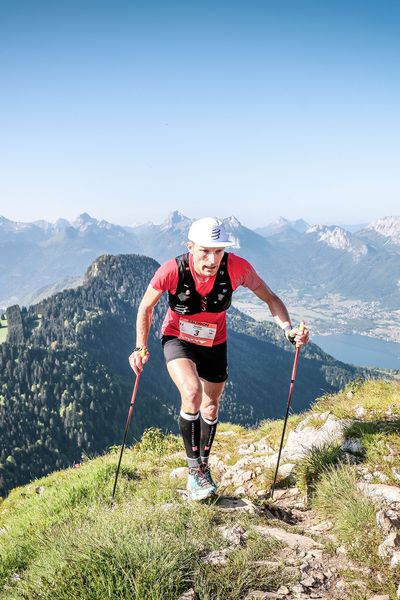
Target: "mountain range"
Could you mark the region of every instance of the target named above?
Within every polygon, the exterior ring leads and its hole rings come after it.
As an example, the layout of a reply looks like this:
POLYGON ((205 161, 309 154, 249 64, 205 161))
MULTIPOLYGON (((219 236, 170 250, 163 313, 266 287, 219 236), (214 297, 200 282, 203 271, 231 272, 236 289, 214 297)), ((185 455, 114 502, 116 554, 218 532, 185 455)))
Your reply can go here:
MULTIPOLYGON (((298 300, 311 295, 315 301, 336 293, 345 298, 367 302, 377 302, 382 309, 399 310, 400 274, 400 217, 386 217, 373 222, 353 233, 338 225, 310 225, 303 220, 291 221, 281 218, 275 223, 253 230, 244 226, 233 215, 223 220, 235 244, 231 251, 248 258, 272 288, 284 292, 294 292, 298 300)), ((160 226, 153 223, 130 227, 124 227, 95 219, 84 213, 71 223, 61 218, 53 224, 45 221, 18 223, 0 217, 0 306, 5 307, 14 303, 28 305, 58 290, 80 284, 87 264, 102 254, 141 253, 162 262, 184 251, 187 232, 192 220, 174 210, 160 226)))

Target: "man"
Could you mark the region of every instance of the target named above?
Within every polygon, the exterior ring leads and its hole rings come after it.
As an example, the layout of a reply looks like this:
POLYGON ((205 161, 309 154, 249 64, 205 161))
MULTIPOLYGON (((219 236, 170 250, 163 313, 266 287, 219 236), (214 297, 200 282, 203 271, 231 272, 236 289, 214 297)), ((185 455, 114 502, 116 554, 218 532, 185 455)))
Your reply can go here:
POLYGON ((162 326, 162 343, 168 371, 181 396, 181 406, 179 425, 186 451, 189 470, 187 488, 193 499, 200 500, 214 494, 217 488, 207 464, 217 425, 219 401, 223 391, 227 375, 226 314, 230 305, 233 291, 241 285, 246 287, 267 304, 271 313, 289 341, 298 346, 308 343, 308 332, 292 328, 286 307, 259 276, 248 261, 232 253, 226 253, 225 248, 233 245, 220 220, 206 217, 193 222, 188 233, 187 253, 165 263, 157 270, 148 287, 139 306, 137 318, 137 346, 128 359, 136 374, 140 373, 150 356, 147 349, 147 341, 154 308, 163 293, 167 291, 169 295, 169 308, 162 326))

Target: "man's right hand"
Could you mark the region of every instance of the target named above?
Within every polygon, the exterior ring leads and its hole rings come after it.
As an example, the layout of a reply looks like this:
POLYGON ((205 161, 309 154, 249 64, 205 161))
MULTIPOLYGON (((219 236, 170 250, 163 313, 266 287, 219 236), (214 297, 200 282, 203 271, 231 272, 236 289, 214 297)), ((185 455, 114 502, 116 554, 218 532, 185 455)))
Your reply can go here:
POLYGON ((129 357, 129 364, 137 376, 143 371, 143 367, 148 361, 150 357, 150 354, 147 349, 142 350, 133 351, 129 357))
POLYGON ((309 341, 309 330, 304 326, 302 327, 296 327, 292 329, 289 333, 289 337, 293 338, 293 342, 292 342, 297 348, 307 344, 309 341))

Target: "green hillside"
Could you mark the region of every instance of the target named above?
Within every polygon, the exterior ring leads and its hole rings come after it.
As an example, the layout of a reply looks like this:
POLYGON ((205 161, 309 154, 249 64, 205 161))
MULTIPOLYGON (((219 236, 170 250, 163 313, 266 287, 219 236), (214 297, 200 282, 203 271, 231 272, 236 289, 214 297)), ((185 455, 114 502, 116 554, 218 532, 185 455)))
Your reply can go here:
MULTIPOLYGON (((83 285, 57 294, 27 309, 14 306, 7 309, 8 341, 0 346, 0 495, 4 495, 14 486, 57 469, 68 467, 85 455, 93 456, 120 442, 134 379, 128 363, 128 357, 135 343, 135 324, 138 304, 158 264, 152 259, 137 255, 101 256, 89 268, 83 285)), ((222 402, 220 419, 251 427, 263 419, 281 416, 284 412, 293 358, 293 349, 276 326, 266 323, 258 323, 232 308, 228 318, 230 375, 222 402)), ((158 427, 165 432, 177 432, 178 394, 167 373, 162 354, 159 333, 166 306, 165 299, 155 309, 149 343, 152 357, 142 376, 130 437, 137 440, 147 427, 158 427)), ((379 375, 377 371, 356 368, 336 361, 311 343, 302 351, 292 410, 298 412, 308 407, 316 396, 336 391, 350 380, 379 375)))
MULTIPOLYGON (((271 467, 255 467, 260 456, 268 464, 268 452, 260 444, 277 449, 282 428, 282 421, 266 421, 253 430, 226 423, 220 427, 213 452, 216 476, 222 483, 228 469, 239 475, 244 456, 250 461, 246 467, 252 475, 251 486, 239 493, 234 484, 222 485, 221 496, 211 503, 191 503, 177 493, 186 483, 180 472, 171 477, 171 471, 184 465, 179 439, 155 429, 147 430, 141 441, 125 452, 115 505, 111 507, 110 498, 117 459, 117 449, 93 460, 85 460, 80 467, 57 472, 12 491, 0 506, 0 598, 6 600, 34 599, 63 600, 176 600, 181 597, 203 600, 241 600, 245 598, 304 597, 358 600, 370 598, 375 593, 394 600, 400 579, 400 566, 390 567, 391 555, 379 558, 378 549, 389 532, 378 527, 376 515, 389 506, 360 493, 357 486, 362 477, 373 485, 386 476, 386 487, 400 494, 399 482, 395 475, 400 468, 400 384, 370 381, 362 386, 351 386, 338 395, 321 398, 308 412, 290 417, 288 432, 301 434, 306 424, 317 436, 327 418, 337 423, 347 422, 342 438, 359 442, 361 451, 340 451, 343 439, 313 449, 295 464, 290 477, 280 476, 280 484, 273 503, 266 497, 273 471, 271 467), (236 500, 236 507, 229 510, 225 507, 227 500, 236 500), (288 535, 288 541, 277 539, 276 535, 288 535), (251 454, 242 452, 251 447, 251 454)), ((392 523, 400 518, 399 504, 391 503, 392 523)))

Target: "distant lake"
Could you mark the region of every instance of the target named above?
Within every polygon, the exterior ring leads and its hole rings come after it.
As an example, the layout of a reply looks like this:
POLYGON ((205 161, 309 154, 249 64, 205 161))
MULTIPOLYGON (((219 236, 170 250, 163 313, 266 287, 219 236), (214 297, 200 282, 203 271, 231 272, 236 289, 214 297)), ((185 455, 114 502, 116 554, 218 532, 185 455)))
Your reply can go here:
POLYGON ((310 340, 320 346, 323 350, 339 360, 348 363, 359 366, 377 367, 395 369, 400 370, 400 343, 388 342, 366 336, 341 334, 327 336, 315 335, 310 340))

